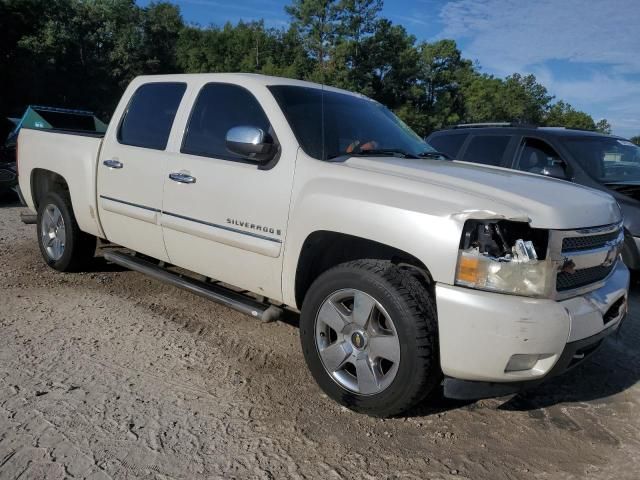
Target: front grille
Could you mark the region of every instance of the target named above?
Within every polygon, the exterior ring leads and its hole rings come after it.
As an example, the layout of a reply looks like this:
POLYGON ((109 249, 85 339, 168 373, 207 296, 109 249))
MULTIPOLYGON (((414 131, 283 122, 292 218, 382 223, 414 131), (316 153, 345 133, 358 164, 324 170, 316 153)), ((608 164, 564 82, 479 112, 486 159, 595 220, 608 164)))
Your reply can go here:
POLYGON ((560 292, 585 286, 599 281, 607 277, 614 267, 615 263, 613 265, 605 266, 601 265, 577 270, 573 273, 561 272, 557 274, 556 285, 556 290, 560 292))
POLYGON ((562 244, 562 252, 573 251, 579 251, 603 247, 608 241, 617 239, 620 234, 620 229, 609 233, 589 236, 569 237, 564 238, 562 244))

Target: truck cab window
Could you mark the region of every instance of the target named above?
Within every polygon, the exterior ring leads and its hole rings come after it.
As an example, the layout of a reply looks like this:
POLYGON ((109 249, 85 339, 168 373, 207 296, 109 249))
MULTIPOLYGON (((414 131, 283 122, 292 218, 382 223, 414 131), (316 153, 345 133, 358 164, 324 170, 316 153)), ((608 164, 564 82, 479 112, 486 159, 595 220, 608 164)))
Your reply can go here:
POLYGON ((317 159, 326 160, 353 155, 366 155, 368 151, 381 153, 392 151, 404 153, 408 156, 418 157, 433 150, 429 145, 388 109, 377 102, 362 96, 315 88, 284 85, 276 85, 269 87, 290 125, 300 145, 306 154, 317 159))
POLYGON ((259 128, 268 133, 271 131, 270 123, 262 108, 254 96, 246 89, 237 85, 218 83, 211 83, 204 86, 200 92, 193 108, 183 142, 181 152, 195 155, 229 160, 246 161, 244 158, 227 150, 225 141, 228 130, 238 126, 250 126, 259 128))
POLYGON ((488 135, 480 136, 476 135, 471 140, 464 154, 463 160, 470 162, 488 165, 498 166, 502 165, 503 158, 511 137, 510 136, 488 135))
POLYGON ((547 143, 541 140, 533 138, 525 138, 522 143, 515 167, 516 169, 532 173, 541 173, 545 168, 561 164, 562 160, 559 154, 547 143))
POLYGON ((122 144, 159 150, 165 150, 176 113, 186 88, 186 83, 149 83, 139 87, 133 95, 122 121, 118 133, 118 141, 122 144))

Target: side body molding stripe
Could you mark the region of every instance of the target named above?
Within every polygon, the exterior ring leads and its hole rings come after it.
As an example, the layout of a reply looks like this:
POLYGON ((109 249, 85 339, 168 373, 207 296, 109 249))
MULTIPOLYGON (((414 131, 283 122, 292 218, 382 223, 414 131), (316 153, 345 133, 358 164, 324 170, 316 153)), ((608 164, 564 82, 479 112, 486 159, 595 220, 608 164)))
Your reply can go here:
POLYGON ((161 212, 161 210, 154 208, 145 206, 138 204, 125 201, 102 195, 100 195, 100 198, 123 204, 140 208, 151 211, 157 212, 161 212))
POLYGON ((105 210, 152 223, 158 223, 158 218, 160 213, 160 224, 167 228, 236 247, 242 248, 275 258, 280 254, 282 240, 255 233, 249 232, 223 225, 208 222, 146 206, 106 196, 100 195, 102 205, 105 210), (251 240, 240 241, 230 233, 251 237, 251 240), (271 244, 265 244, 259 241, 266 241, 271 244))
POLYGON ((149 223, 157 224, 160 210, 153 208, 101 195, 101 205, 106 211, 132 218, 149 223))
POLYGON ((190 221, 202 224, 208 226, 220 229, 253 237, 277 243, 283 243, 280 239, 269 237, 251 232, 245 232, 245 231, 222 225, 207 222, 189 217, 165 211, 162 211, 163 214, 190 221))

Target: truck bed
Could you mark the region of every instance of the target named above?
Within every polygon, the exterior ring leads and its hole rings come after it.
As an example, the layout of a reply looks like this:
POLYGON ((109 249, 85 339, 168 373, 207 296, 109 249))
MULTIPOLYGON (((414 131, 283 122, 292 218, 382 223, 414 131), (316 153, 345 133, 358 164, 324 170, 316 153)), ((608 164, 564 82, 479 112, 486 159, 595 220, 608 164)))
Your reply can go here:
POLYGON ((18 161, 20 189, 29 208, 37 212, 37 200, 33 190, 33 180, 36 175, 46 174, 48 170, 63 177, 68 185, 72 204, 79 227, 86 232, 100 237, 104 236, 97 217, 96 188, 96 168, 104 134, 84 131, 50 130, 22 129, 18 139, 18 161))
MULTIPOLYGON (((97 138, 103 138, 106 132, 94 132, 83 130, 75 130, 54 128, 50 129, 43 130, 47 132, 60 134, 69 135, 83 136, 97 138)), ((24 128, 24 130, 36 130, 32 129, 24 128)))

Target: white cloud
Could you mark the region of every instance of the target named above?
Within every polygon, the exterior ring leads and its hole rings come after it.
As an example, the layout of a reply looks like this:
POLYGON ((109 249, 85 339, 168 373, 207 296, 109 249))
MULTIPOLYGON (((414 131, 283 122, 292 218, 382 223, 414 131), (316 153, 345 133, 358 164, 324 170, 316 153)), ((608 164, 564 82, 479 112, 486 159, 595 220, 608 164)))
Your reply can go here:
POLYGON ((451 0, 440 10, 440 18, 444 26, 441 36, 462 40, 465 55, 479 62, 485 71, 503 76, 515 72, 532 73, 556 96, 591 114, 596 119, 607 118, 612 125, 615 133, 628 136, 640 133, 640 11, 638 0, 611 0, 595 1, 573 0, 541 0, 535 1, 509 0, 451 0), (562 70, 571 64, 579 65, 582 76, 576 79, 562 70))
POLYGON ((443 35, 447 37, 468 39, 466 54, 481 61, 482 65, 498 73, 506 74, 549 60, 564 60, 587 63, 603 63, 616 66, 619 73, 640 73, 640 56, 638 50, 640 43, 640 11, 637 0, 586 1, 582 0, 541 0, 535 1, 509 0, 452 0, 443 7, 440 13, 441 20, 445 26, 443 35))

